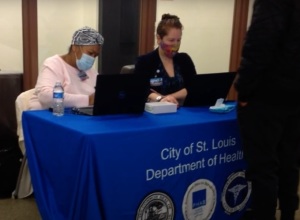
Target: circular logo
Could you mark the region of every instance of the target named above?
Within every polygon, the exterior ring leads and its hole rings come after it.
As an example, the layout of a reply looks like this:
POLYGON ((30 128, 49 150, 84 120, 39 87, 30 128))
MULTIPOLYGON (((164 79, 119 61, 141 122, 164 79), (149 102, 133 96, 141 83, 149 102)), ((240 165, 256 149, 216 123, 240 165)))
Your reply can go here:
POLYGON ((230 214, 243 209, 247 203, 249 199, 251 192, 252 186, 251 188, 251 183, 246 181, 245 177, 245 173, 244 171, 240 171, 232 174, 227 178, 227 181, 223 189, 222 196, 222 204, 225 210, 228 214, 230 214))
POLYGON ((205 220, 209 220, 214 212, 216 205, 216 200, 217 196, 216 189, 213 183, 210 181, 206 179, 199 179, 191 184, 188 188, 185 194, 183 202, 182 209, 184 217, 185 220, 194 220, 198 219, 205 220))
POLYGON ((140 205, 137 212, 136 220, 173 220, 174 216, 174 205, 172 201, 168 195, 164 193, 158 192, 154 192, 156 193, 152 193, 145 198, 140 205))

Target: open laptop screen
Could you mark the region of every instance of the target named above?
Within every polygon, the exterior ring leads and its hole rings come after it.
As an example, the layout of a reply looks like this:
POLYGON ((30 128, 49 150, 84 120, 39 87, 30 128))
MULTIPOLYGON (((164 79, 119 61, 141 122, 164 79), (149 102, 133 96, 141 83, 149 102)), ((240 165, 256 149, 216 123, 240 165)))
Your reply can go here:
POLYGON ((193 76, 187 84, 188 94, 184 103, 184 106, 209 106, 214 105, 217 99, 222 98, 226 99, 228 93, 234 80, 236 73, 234 72, 222 72, 220 73, 216 73, 198 74, 193 76))
POLYGON ((93 115, 119 114, 126 113, 131 113, 136 114, 143 113, 144 109, 145 103, 147 99, 150 87, 148 77, 142 74, 112 74, 108 75, 98 75, 97 80, 95 92, 95 98, 93 111, 93 115))
POLYGON ((140 74, 111 74, 109 75, 98 75, 96 84, 95 91, 94 105, 85 107, 75 108, 77 107, 72 108, 72 112, 75 114, 92 115, 102 115, 125 114, 140 114, 144 112, 145 105, 150 89, 149 80, 147 76, 140 74))

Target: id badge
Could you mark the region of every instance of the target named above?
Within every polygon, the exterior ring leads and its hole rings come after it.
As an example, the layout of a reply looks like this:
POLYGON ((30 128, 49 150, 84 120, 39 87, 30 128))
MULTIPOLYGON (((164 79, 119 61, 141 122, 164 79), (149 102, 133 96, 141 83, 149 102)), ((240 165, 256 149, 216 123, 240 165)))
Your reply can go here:
POLYGON ((83 81, 89 78, 87 74, 83 71, 81 71, 78 73, 78 77, 82 80, 80 81, 83 81))
POLYGON ((163 78, 161 77, 157 77, 155 78, 151 78, 150 81, 150 86, 161 86, 163 83, 163 78))

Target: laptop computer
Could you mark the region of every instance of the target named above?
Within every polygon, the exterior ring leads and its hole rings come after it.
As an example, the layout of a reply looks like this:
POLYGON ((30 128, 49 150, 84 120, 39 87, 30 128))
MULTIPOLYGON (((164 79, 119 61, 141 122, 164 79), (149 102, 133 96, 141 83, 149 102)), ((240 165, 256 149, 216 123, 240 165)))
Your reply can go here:
POLYGON ((101 74, 97 76, 97 80, 95 90, 95 94, 94 105, 92 106, 77 108, 72 109, 73 113, 77 114, 92 115, 101 115, 124 114, 140 114, 144 112, 144 108, 149 92, 150 88, 149 81, 148 77, 142 74, 117 74, 101 75, 101 74))
POLYGON ((230 89, 236 75, 236 72, 222 72, 218 73, 214 73, 198 74, 193 76, 187 84, 188 93, 183 106, 211 106, 215 104, 217 99, 222 98, 226 99, 228 93, 230 89))

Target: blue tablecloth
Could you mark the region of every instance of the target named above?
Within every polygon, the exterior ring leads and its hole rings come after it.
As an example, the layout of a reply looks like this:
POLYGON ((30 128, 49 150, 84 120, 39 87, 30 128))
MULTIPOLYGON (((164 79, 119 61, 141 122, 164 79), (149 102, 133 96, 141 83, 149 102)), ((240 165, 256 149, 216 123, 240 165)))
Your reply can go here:
POLYGON ((89 220, 93 219, 102 220, 133 220, 170 219, 183 220, 206 219, 225 220, 239 219, 248 203, 251 187, 245 180, 244 175, 245 164, 238 131, 235 111, 224 114, 220 114, 209 112, 208 108, 181 108, 175 113, 155 115, 146 112, 142 115, 89 116, 75 115, 68 113, 61 117, 54 116, 47 110, 23 112, 23 124, 28 161, 37 204, 41 215, 44 220, 89 220))

